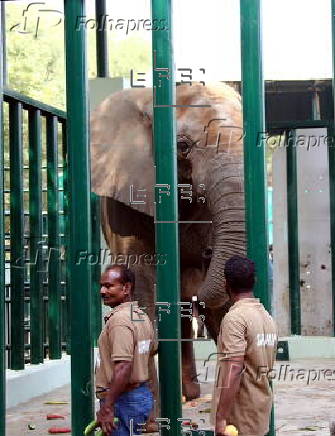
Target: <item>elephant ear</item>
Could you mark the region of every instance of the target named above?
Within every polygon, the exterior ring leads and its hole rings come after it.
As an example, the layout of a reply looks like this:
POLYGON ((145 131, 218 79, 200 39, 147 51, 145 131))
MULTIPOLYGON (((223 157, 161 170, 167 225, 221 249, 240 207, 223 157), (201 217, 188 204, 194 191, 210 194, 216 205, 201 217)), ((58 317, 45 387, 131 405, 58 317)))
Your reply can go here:
POLYGON ((118 92, 107 98, 98 106, 91 116, 91 171, 92 189, 97 195, 110 197, 143 213, 153 216, 154 212, 154 171, 152 141, 152 94, 149 88, 142 89, 131 89, 118 92))

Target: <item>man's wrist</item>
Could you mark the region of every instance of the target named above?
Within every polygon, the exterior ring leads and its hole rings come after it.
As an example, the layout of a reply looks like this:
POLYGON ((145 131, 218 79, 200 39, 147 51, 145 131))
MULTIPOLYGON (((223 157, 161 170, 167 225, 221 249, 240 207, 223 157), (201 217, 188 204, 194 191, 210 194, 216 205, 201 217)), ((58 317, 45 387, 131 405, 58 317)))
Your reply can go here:
POLYGON ((216 419, 222 420, 226 419, 226 413, 223 412, 225 411, 222 411, 218 410, 216 414, 216 419))
POLYGON ((104 405, 106 407, 112 408, 113 410, 114 406, 114 402, 112 398, 107 398, 109 397, 105 398, 104 405))

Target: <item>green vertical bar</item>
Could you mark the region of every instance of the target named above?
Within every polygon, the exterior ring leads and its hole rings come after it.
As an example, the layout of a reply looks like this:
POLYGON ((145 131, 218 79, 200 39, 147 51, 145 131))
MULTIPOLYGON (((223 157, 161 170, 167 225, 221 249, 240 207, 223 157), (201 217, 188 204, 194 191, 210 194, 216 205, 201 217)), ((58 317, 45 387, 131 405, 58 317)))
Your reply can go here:
POLYGON ((289 281, 290 314, 291 322, 291 334, 300 335, 301 333, 301 314, 300 291, 300 271, 299 248, 298 225, 298 209, 297 186, 297 151, 295 145, 295 134, 292 130, 288 136, 287 134, 286 154, 287 178, 287 210, 288 232, 288 259, 289 281))
POLYGON ((107 21, 106 8, 106 0, 95 0, 96 18, 97 22, 96 33, 96 49, 97 71, 97 77, 108 77, 109 73, 108 56, 108 49, 107 30, 106 19, 107 21))
MULTIPOLYGON (((333 301, 332 299, 333 307, 332 305, 333 313, 333 331, 335 337, 335 148, 332 141, 328 147, 329 153, 329 168, 330 198, 330 202, 331 236, 331 247, 332 269, 332 291, 333 301)), ((332 0, 331 6, 331 10, 332 42, 332 50, 333 72, 333 78, 332 82, 333 92, 333 98, 335 102, 335 0, 332 0)), ((331 128, 331 137, 334 138, 335 130, 333 121, 331 128)))
POLYGON ((9 126, 10 148, 10 221, 11 267, 10 271, 11 281, 11 309, 10 313, 11 321, 11 351, 10 355, 11 369, 24 369, 24 262, 24 223, 23 190, 23 161, 22 138, 22 107, 21 103, 15 102, 10 104, 9 109, 9 126))
POLYGON ((31 363, 36 364, 43 362, 43 331, 42 327, 43 323, 43 293, 42 272, 43 268, 42 259, 43 240, 42 231, 42 169, 41 120, 41 115, 39 109, 30 109, 29 112, 29 216, 30 238, 30 307, 31 363))
POLYGON ((69 272, 70 272, 69 253, 69 234, 70 230, 69 221, 69 207, 68 209, 69 197, 68 163, 67 135, 66 131, 67 127, 66 122, 62 122, 62 146, 63 168, 63 205, 64 211, 63 215, 64 219, 64 243, 65 255, 64 259, 65 265, 65 285, 66 307, 66 337, 66 350, 69 355, 71 351, 71 325, 70 321, 71 317, 70 302, 71 298, 69 272))
MULTIPOLYGON (((0 50, 0 191, 1 195, 0 208, 0 239, 1 243, 0 252, 0 288, 1 292, 0 305, 0 346, 1 350, 0 363, 1 378, 0 383, 0 434, 5 436, 6 392, 6 365, 5 332, 6 328, 5 321, 5 271, 4 234, 4 164, 3 158, 4 154, 3 116, 3 85, 4 79, 3 74, 4 70, 3 65, 4 65, 3 52, 4 51, 0 50)), ((0 39, 2 41, 4 25, 4 6, 1 4, 0 13, 0 39)))
MULTIPOLYGON (((180 299, 180 272, 179 249, 178 220, 177 187, 176 136, 175 108, 171 106, 176 104, 175 89, 172 32, 172 0, 152 0, 152 19, 165 19, 168 30, 153 33, 153 63, 154 109, 153 132, 156 172, 156 184, 169 184, 169 196, 158 190, 167 191, 167 188, 156 188, 156 248, 157 252, 166 254, 168 264, 157 266, 157 300, 171 303, 171 313, 166 316, 162 315, 162 321, 158 323, 160 344, 159 353, 159 368, 161 407, 161 418, 170 418, 170 432, 165 428, 161 430, 163 435, 171 434, 176 435, 181 434, 181 428, 177 418, 182 417, 181 400, 181 377, 180 370, 181 358, 180 341, 181 335, 180 318, 177 303, 180 299), (170 79, 161 78, 159 68, 169 68, 170 79)), ((163 76, 168 75, 164 71, 163 76)))
POLYGON ((78 16, 86 16, 85 0, 65 0, 66 77, 67 91, 67 131, 70 199, 69 203, 70 231, 70 250, 69 248, 71 304, 71 378, 72 406, 72 436, 81 436, 84 428, 93 417, 94 402, 92 393, 93 381, 93 353, 91 327, 91 269, 88 262, 78 262, 78 256, 79 252, 91 253, 91 239, 90 176, 88 132, 88 101, 86 51, 86 32, 84 27, 76 28, 76 21, 78 16))
MULTIPOLYGON (((332 292, 333 324, 333 334, 335 337, 335 149, 334 144, 330 143, 328 146, 328 154, 329 176, 329 183, 330 205, 330 228, 331 250, 331 268, 332 274, 331 278, 332 284, 332 292)), ((332 122, 332 126, 328 128, 327 136, 334 139, 335 133, 333 124, 332 122)))
POLYGON ((56 116, 48 115, 46 120, 47 134, 47 185, 48 219, 48 324, 49 356, 50 359, 61 359, 61 295, 60 272, 60 245, 59 206, 59 191, 58 168, 58 121, 56 116))
POLYGON ((92 223, 92 251, 94 258, 94 265, 92 265, 92 339, 95 346, 97 345, 97 340, 101 332, 102 326, 102 307, 100 293, 101 259, 100 253, 101 243, 100 214, 100 197, 92 192, 91 195, 92 223))
MULTIPOLYGON (((260 298, 266 309, 271 312, 271 300, 268 287, 268 254, 267 183, 265 161, 265 147, 263 141, 259 142, 259 134, 265 133, 263 64, 262 53, 262 31, 261 0, 240 0, 241 28, 241 51, 243 110, 244 134, 244 164, 245 186, 246 221, 247 238, 248 242, 247 247, 248 257, 254 260, 257 270, 257 280, 255 288, 255 295, 260 298)), ((273 412, 271 418, 269 436, 275 435, 273 412)))
POLYGON ((271 310, 268 292, 268 243, 267 220, 267 184, 265 168, 265 147, 263 142, 259 140, 260 134, 265 131, 264 104, 264 89, 262 59, 261 28, 261 9, 260 0, 241 0, 241 26, 242 60, 242 86, 243 102, 244 136, 245 193, 246 203, 246 223, 248 239, 248 254, 257 264, 257 282, 255 291, 267 310, 271 310))

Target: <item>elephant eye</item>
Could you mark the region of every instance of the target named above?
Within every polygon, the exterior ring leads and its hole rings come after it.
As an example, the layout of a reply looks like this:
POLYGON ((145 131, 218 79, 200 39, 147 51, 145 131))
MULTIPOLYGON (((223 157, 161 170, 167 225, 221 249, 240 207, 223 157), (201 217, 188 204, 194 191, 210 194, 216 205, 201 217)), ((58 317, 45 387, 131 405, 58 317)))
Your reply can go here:
POLYGON ((178 142, 177 146, 178 148, 178 155, 181 155, 181 157, 186 157, 188 155, 191 150, 191 145, 184 141, 180 141, 182 142, 178 142))

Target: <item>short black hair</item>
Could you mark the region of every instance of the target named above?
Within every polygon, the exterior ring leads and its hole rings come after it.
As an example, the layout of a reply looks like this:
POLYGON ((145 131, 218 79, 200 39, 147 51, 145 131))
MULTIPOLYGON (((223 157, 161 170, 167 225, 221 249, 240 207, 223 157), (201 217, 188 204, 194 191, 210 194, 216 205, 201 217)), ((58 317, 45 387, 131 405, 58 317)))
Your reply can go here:
POLYGON ((224 270, 226 281, 230 287, 232 291, 238 293, 245 292, 249 292, 253 289, 255 282, 255 277, 256 273, 255 269, 255 265, 253 261, 246 257, 235 255, 227 260, 224 270))
POLYGON ((117 268, 120 270, 120 276, 121 274, 120 280, 122 284, 131 283, 131 290, 132 294, 134 292, 135 284, 135 275, 133 271, 129 268, 122 264, 121 265, 115 264, 109 264, 105 269, 104 273, 117 268))

